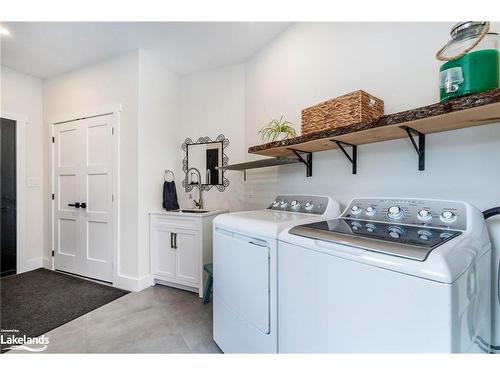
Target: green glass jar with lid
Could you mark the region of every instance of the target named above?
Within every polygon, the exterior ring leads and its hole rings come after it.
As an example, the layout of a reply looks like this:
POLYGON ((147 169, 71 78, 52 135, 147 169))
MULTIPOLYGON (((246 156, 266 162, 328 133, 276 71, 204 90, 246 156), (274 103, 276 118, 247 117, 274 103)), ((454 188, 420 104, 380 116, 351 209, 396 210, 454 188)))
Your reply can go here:
POLYGON ((440 100, 444 101, 453 98, 491 90, 499 87, 499 63, 498 34, 490 31, 490 23, 481 21, 467 21, 458 23, 452 28, 450 41, 436 53, 436 59, 446 62, 440 68, 440 100))

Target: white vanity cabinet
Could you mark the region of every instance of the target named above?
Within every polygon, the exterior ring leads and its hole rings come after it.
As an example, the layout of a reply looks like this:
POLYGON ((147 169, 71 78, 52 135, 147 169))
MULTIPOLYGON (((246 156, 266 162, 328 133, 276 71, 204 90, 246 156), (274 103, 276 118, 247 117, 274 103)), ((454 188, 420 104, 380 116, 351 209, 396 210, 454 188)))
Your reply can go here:
POLYGON ((150 214, 150 239, 151 271, 153 282, 197 292, 202 298, 205 282, 207 277, 204 275, 203 266, 208 263, 212 263, 212 221, 217 215, 226 212, 221 210, 211 210, 203 213, 196 213, 165 211, 150 214))

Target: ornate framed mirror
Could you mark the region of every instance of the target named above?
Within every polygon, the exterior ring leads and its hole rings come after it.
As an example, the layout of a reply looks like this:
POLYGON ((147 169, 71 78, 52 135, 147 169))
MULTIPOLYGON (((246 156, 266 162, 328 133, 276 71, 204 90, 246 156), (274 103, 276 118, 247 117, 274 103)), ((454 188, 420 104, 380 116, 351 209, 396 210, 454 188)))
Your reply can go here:
POLYGON ((181 147, 185 154, 182 164, 182 168, 185 175, 182 185, 186 192, 190 192, 194 186, 198 186, 200 181, 202 190, 208 191, 215 186, 221 193, 229 184, 229 180, 225 177, 224 169, 220 169, 220 167, 228 165, 228 158, 225 152, 225 148, 229 145, 229 141, 224 135, 220 134, 214 141, 209 137, 200 137, 195 143, 188 137, 184 142, 181 147), (201 177, 201 181, 197 180, 201 177))

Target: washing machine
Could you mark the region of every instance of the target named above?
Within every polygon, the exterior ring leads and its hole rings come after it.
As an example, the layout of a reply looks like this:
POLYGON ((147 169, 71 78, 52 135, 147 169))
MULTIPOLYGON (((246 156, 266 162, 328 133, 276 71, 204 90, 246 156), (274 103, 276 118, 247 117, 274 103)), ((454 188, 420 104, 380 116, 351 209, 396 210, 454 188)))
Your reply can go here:
POLYGON ((487 344, 491 338, 491 246, 482 213, 466 202, 423 199, 357 198, 352 200, 339 218, 295 226, 280 235, 278 259, 278 332, 279 352, 292 353, 344 352, 355 353, 431 353, 475 353, 488 352, 487 344))
POLYGON ((213 293, 213 339, 224 353, 277 353, 277 253, 278 237, 282 229, 295 225, 331 219, 340 215, 339 203, 329 197, 321 196, 291 195, 280 195, 271 203, 267 209, 230 213, 217 216, 213 222, 213 270, 214 274, 213 293))

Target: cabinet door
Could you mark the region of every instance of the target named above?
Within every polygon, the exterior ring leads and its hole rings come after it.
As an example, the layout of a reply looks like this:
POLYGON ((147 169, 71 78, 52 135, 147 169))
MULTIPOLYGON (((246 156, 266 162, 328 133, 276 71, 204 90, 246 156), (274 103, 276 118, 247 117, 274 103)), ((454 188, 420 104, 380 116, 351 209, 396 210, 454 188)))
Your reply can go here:
POLYGON ((169 227, 165 225, 158 225, 153 225, 151 234, 152 264, 152 273, 155 275, 166 277, 173 279, 176 277, 177 250, 174 247, 174 231, 169 227))
POLYGON ((200 251, 198 232, 193 230, 177 229, 175 231, 175 243, 177 254, 177 258, 176 279, 180 282, 186 282, 190 284, 197 284, 198 282, 199 265, 199 249, 200 251))

